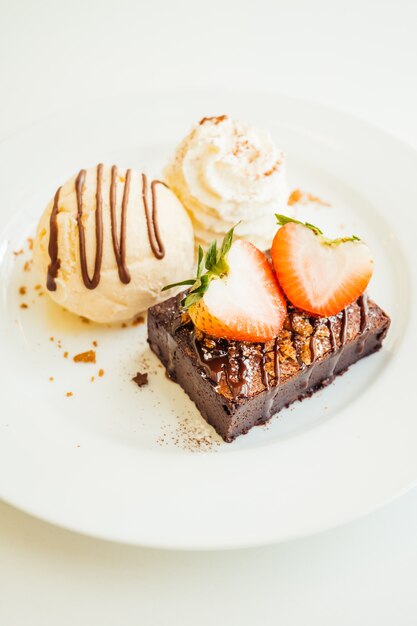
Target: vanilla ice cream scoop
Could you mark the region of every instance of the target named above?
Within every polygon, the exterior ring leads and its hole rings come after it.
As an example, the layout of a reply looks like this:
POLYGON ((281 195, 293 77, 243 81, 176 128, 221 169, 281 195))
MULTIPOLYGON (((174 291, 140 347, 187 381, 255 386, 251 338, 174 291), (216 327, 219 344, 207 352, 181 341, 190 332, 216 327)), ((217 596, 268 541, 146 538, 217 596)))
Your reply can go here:
POLYGON ((145 175, 131 170, 120 170, 115 166, 109 167, 101 164, 96 167, 81 171, 58 189, 53 200, 47 206, 39 222, 34 247, 35 264, 51 297, 59 304, 74 313, 100 323, 127 321, 157 302, 166 299, 167 294, 160 291, 166 284, 175 282, 192 273, 194 262, 194 237, 191 221, 176 195, 160 180, 149 181, 145 175))
POLYGON ((233 226, 240 221, 235 234, 246 238, 262 248, 270 247, 276 228, 275 213, 284 212, 287 206, 288 194, 286 179, 286 158, 284 153, 276 148, 269 134, 263 130, 231 119, 225 116, 202 119, 182 142, 164 172, 167 182, 180 199, 191 216, 197 240, 205 245, 215 238, 219 239, 233 226))

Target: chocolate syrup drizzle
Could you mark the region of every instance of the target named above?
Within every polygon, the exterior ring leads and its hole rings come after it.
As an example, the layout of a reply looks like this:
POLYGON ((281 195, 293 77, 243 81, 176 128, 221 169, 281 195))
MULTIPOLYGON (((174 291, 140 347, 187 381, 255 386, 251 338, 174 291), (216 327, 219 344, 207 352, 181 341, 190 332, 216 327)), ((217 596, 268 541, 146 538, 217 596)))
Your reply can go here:
MULTIPOLYGON (((97 165, 96 189, 95 232, 96 245, 93 277, 88 273, 85 231, 83 221, 83 205, 82 194, 86 176, 86 169, 81 169, 75 181, 75 190, 77 201, 77 221, 81 270, 83 282, 86 288, 95 289, 100 282, 103 253, 103 227, 102 194, 103 164, 97 165)), ((111 169, 111 179, 109 199, 110 206, 111 228, 112 243, 120 280, 124 284, 128 284, 131 280, 131 276, 126 264, 126 225, 132 170, 128 169, 125 178, 121 210, 120 233, 117 232, 116 210, 117 204, 117 168, 114 164, 111 169)), ((151 191, 152 209, 150 210, 148 200, 148 181, 146 175, 142 173, 142 201, 146 219, 148 238, 153 255, 158 259, 162 259, 165 255, 165 249, 161 239, 157 217, 157 208, 156 185, 168 186, 161 180, 153 180, 150 185, 151 191)), ((47 289, 51 291, 56 290, 56 280, 60 266, 58 243, 58 221, 60 187, 56 193, 50 217, 50 230, 48 250, 50 258, 47 274, 47 289)))
MULTIPOLYGON (((214 347, 197 338, 195 331, 191 329, 193 346, 198 359, 198 365, 215 385, 219 385, 223 376, 234 400, 247 393, 251 372, 249 365, 249 359, 244 353, 243 343, 218 339, 208 338, 210 342, 214 341, 214 347)), ((263 383, 266 389, 264 406, 260 421, 266 421, 271 415, 275 397, 279 391, 280 381, 280 353, 279 340, 277 336, 270 352, 266 352, 266 344, 254 344, 259 350, 259 365, 263 383), (269 361, 271 352, 273 365, 273 377, 269 374, 266 366, 269 361)), ((327 380, 332 381, 342 351, 339 349, 335 327, 336 317, 340 319, 339 338, 340 349, 346 344, 349 319, 349 307, 346 307, 340 314, 327 318, 326 323, 329 330, 329 339, 332 353, 330 374, 327 380)), ((300 385, 300 391, 307 389, 319 357, 317 338, 315 334, 321 319, 316 319, 314 323, 315 327, 309 341, 311 363, 307 366, 297 352, 297 361, 301 370, 300 385)), ((366 329, 368 324, 368 303, 366 293, 357 300, 360 311, 360 331, 361 335, 366 329)), ((185 321, 178 317, 173 320, 172 330, 175 334, 181 327, 191 323, 189 319, 185 321)), ((295 332, 291 312, 288 316, 293 340, 295 332)))
POLYGON ((360 330, 361 336, 358 342, 357 349, 357 353, 362 353, 364 349, 365 345, 365 337, 363 333, 366 331, 368 324, 368 315, 369 313, 368 298, 367 294, 363 294, 359 297, 358 302, 361 313, 361 317, 360 330))
POLYGON ((145 174, 142 174, 142 198, 146 217, 149 243, 150 243, 154 256, 159 259, 163 258, 165 255, 165 249, 161 240, 157 218, 157 210, 156 187, 157 183, 166 187, 168 186, 163 181, 157 180, 153 180, 151 183, 152 213, 150 213, 148 204, 147 195, 148 182, 145 174))
POLYGON ((192 341, 200 366, 210 380, 219 385, 223 374, 225 377, 226 383, 234 399, 246 394, 248 390, 248 381, 247 377, 248 371, 247 364, 247 360, 244 355, 242 348, 239 342, 219 340, 215 341, 216 346, 213 348, 207 348, 202 341, 198 340, 193 330, 192 341))
MULTIPOLYGON (((205 346, 204 341, 197 339, 196 334, 192 330, 192 342, 199 364, 209 379, 219 386, 223 375, 234 400, 247 394, 251 373, 249 365, 249 356, 245 356, 243 343, 209 338, 216 343, 214 348, 205 346)), ((278 387, 280 380, 279 347, 278 338, 275 338, 272 351, 273 357, 273 379, 271 379, 266 366, 269 359, 265 343, 256 344, 259 350, 258 361, 261 372, 263 383, 268 391, 274 390, 278 387)))
POLYGON ((341 330, 340 335, 340 341, 342 346, 345 345, 347 338, 347 331, 349 320, 349 311, 347 307, 345 307, 342 312, 341 330))
POLYGON ((126 265, 126 214, 130 188, 131 170, 127 169, 124 187, 121 210, 121 221, 119 238, 117 235, 116 211, 117 199, 117 174, 118 176, 117 166, 113 165, 111 169, 110 200, 111 230, 114 254, 116 259, 120 281, 124 284, 128 284, 132 278, 126 265))
POLYGON ((49 240, 48 251, 50 258, 50 262, 47 273, 47 289, 51 291, 56 291, 56 283, 55 279, 60 267, 60 260, 58 256, 58 233, 57 220, 58 208, 60 193, 62 187, 59 187, 54 197, 53 207, 51 212, 50 221, 50 236, 49 240))

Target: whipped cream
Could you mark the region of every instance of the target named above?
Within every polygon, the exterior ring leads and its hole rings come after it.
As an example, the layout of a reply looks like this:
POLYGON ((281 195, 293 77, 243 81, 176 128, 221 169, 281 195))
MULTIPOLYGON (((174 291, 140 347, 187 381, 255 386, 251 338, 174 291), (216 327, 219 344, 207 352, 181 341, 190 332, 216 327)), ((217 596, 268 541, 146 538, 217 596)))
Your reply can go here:
POLYGON ((202 119, 179 146, 172 160, 165 169, 165 178, 171 188, 176 193, 191 216, 197 241, 205 245, 215 238, 220 239, 226 231, 240 221, 235 234, 246 238, 262 248, 270 247, 276 228, 275 212, 284 212, 287 206, 288 192, 286 180, 286 154, 276 148, 268 131, 223 116, 202 119))

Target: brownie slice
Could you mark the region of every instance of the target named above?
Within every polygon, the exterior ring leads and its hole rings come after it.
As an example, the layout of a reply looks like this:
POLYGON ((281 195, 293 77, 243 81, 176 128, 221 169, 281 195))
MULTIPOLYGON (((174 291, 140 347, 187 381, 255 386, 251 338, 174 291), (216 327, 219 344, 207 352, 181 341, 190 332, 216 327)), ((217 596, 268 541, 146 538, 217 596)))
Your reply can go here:
POLYGON ((181 313, 180 304, 183 293, 151 308, 148 313, 148 340, 151 348, 166 367, 169 376, 178 383, 195 403, 203 416, 227 443, 246 432, 255 425, 265 423, 273 415, 296 400, 301 400, 333 381, 334 377, 343 372, 356 361, 378 350, 389 328, 390 320, 382 309, 364 295, 337 315, 327 318, 317 318, 288 306, 288 314, 279 337, 266 343, 249 343, 215 339, 199 332, 192 324, 187 316, 181 313))

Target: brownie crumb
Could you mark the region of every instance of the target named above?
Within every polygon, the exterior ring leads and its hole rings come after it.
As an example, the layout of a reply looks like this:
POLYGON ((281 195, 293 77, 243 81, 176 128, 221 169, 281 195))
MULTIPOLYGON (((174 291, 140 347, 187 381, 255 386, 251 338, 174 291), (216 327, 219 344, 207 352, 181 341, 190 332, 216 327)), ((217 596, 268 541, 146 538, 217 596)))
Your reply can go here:
POLYGON ((144 386, 148 384, 148 374, 146 373, 137 372, 137 373, 132 379, 133 383, 134 382, 140 387, 144 386))
POLYGON ((88 350, 88 351, 78 354, 73 357, 74 362, 92 363, 96 363, 96 352, 92 350, 88 350))
POLYGON ((96 347, 98 346, 98 343, 95 339, 92 343, 93 346, 96 347))
POLYGON ((21 286, 19 289, 19 294, 21 295, 25 295, 27 292, 27 288, 25 286, 21 286))
POLYGON ((330 207, 331 205, 326 201, 325 201, 311 193, 305 192, 299 189, 295 189, 290 195, 288 201, 288 205, 291 206, 298 204, 306 205, 310 203, 314 204, 318 204, 322 206, 330 207))
POLYGON ((21 309, 28 309, 28 305, 25 303, 21 303, 20 306, 21 309))
POLYGON ((302 198, 302 194, 301 190, 297 189, 296 189, 294 190, 293 190, 288 199, 288 205, 291 206, 300 202, 301 198, 302 198))

